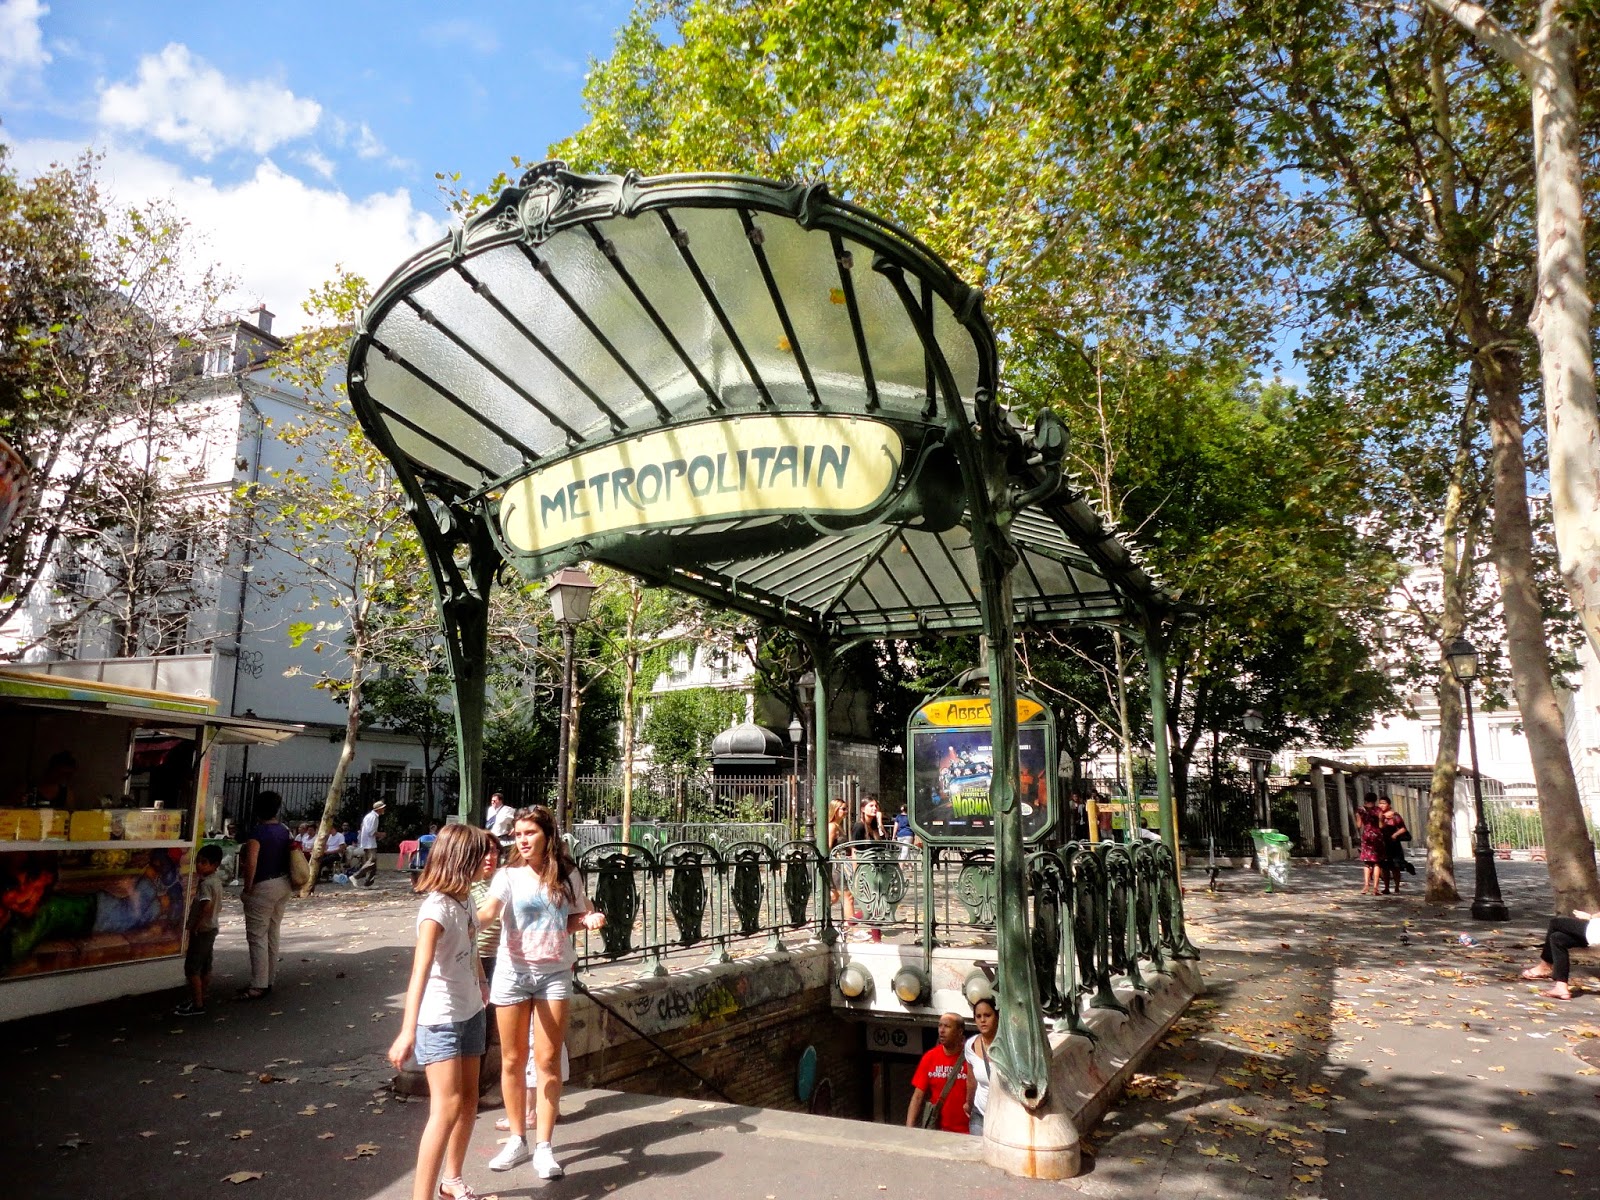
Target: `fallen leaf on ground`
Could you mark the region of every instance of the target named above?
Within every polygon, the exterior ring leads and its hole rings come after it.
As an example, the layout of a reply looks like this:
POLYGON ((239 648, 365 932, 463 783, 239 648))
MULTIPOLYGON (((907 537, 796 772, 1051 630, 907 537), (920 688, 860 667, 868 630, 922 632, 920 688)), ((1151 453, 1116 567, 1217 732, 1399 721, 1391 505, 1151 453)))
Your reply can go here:
POLYGON ((243 1140, 249 1138, 254 1131, 250 1129, 241 1129, 229 1136, 231 1140, 243 1140))
POLYGON ((264 1178, 264 1172, 254 1171, 245 1171, 241 1170, 226 1176, 222 1177, 222 1181, 234 1184, 241 1184, 245 1182, 264 1178))
POLYGON ((1323 1167, 1328 1165, 1328 1160, 1319 1156, 1305 1156, 1296 1161, 1303 1165, 1313 1167, 1323 1167))
POLYGON ((334 1138, 336 1135, 332 1132, 324 1132, 318 1135, 318 1140, 328 1140, 334 1138))

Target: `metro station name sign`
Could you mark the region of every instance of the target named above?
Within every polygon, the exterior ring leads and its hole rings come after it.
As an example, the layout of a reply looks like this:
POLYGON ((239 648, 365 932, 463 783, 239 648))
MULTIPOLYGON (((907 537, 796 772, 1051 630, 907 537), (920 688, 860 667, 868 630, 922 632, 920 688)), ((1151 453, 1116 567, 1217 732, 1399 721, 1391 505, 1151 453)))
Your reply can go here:
POLYGON ((534 471, 509 485, 500 504, 500 524, 506 542, 517 551, 537 554, 596 535, 774 514, 852 515, 870 511, 890 496, 904 455, 902 438, 892 426, 864 419, 815 414, 762 414, 713 420, 654 432, 578 454, 534 471))

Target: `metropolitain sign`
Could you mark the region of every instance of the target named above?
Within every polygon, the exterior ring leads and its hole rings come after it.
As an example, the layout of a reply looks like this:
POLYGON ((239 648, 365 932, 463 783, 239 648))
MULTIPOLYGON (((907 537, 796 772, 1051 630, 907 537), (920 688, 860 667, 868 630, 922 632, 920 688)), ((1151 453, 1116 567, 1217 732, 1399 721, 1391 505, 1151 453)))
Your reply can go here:
POLYGON ((500 505, 500 526, 508 546, 525 553, 541 553, 597 535, 775 514, 854 515, 871 511, 892 494, 904 454, 902 439, 894 427, 872 420, 817 414, 764 414, 720 419, 658 431, 584 452, 529 473, 508 486, 500 505))

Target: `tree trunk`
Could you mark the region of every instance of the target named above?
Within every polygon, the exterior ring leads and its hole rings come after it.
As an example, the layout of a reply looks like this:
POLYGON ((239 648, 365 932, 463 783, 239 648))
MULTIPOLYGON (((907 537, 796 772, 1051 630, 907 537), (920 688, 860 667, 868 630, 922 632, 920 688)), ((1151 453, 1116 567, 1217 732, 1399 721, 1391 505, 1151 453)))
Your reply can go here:
POLYGON ((1560 573, 1592 647, 1600 655, 1600 433, 1591 338, 1591 304, 1587 292, 1581 169, 1583 152, 1574 65, 1576 37, 1573 25, 1564 16, 1565 4, 1544 0, 1534 49, 1538 66, 1530 78, 1536 181, 1538 260, 1538 295, 1529 323, 1538 338, 1546 419, 1553 523, 1559 555, 1560 573))
POLYGON ((1462 717, 1462 706, 1459 688, 1447 664, 1441 666, 1438 692, 1440 719, 1439 743, 1432 774, 1427 829, 1427 851, 1426 900, 1431 903, 1457 903, 1461 899, 1455 884, 1453 865, 1453 840, 1455 796, 1462 717))
POLYGON ((1450 645, 1463 634, 1475 579, 1475 561, 1482 510, 1473 459, 1473 439, 1479 417, 1478 395, 1481 384, 1480 372, 1473 370, 1461 413, 1457 441, 1443 507, 1440 546, 1442 609, 1438 638, 1441 655, 1438 695, 1440 714, 1440 737, 1431 781, 1427 829, 1426 900, 1437 903, 1459 903, 1453 868, 1454 809, 1462 715, 1461 696, 1445 655, 1450 645), (1471 505, 1468 501, 1469 480, 1473 482, 1471 505))
MULTIPOLYGON (((1531 755, 1545 837, 1549 873, 1559 912, 1600 907, 1600 879, 1597 875, 1593 844, 1586 824, 1551 675, 1550 655, 1534 573, 1521 400, 1522 376, 1516 349, 1485 350, 1480 356, 1493 446, 1493 555, 1498 572, 1513 685, 1531 755)), ((1485 339, 1473 338, 1478 346, 1492 344, 1485 339)))
POLYGON ((351 685, 347 700, 347 713, 343 744, 328 789, 310 857, 310 879, 300 894, 305 897, 314 891, 318 878, 319 868, 343 794, 345 778, 354 756, 359 733, 361 706, 361 690, 364 653, 359 641, 351 651, 352 667, 351 685))

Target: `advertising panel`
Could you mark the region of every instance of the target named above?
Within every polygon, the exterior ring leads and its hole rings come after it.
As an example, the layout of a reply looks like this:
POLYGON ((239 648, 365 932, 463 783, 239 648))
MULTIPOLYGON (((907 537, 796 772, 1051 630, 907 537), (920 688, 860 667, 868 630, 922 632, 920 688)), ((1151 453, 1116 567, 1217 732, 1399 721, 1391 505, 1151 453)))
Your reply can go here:
MULTIPOLYGON (((937 844, 984 843, 993 839, 994 815, 990 797, 993 758, 988 697, 944 697, 926 703, 913 714, 908 729, 908 811, 913 829, 926 842, 937 844)), ((1035 842, 1054 827, 1056 812, 1056 778, 1053 722, 1050 711, 1034 698, 1018 696, 1019 791, 1024 841, 1035 842)))

